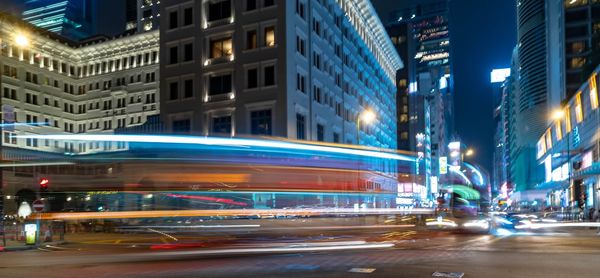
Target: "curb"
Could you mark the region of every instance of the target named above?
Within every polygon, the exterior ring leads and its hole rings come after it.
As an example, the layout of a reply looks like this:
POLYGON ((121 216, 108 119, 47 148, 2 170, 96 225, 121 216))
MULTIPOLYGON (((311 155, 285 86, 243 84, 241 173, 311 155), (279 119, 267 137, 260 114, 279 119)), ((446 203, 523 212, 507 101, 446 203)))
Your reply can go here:
POLYGON ((0 252, 1 252, 24 251, 38 249, 36 248, 43 247, 46 245, 62 245, 68 243, 65 241, 59 241, 55 242, 48 242, 37 245, 14 246, 10 246, 8 247, 4 246, 0 246, 0 252))

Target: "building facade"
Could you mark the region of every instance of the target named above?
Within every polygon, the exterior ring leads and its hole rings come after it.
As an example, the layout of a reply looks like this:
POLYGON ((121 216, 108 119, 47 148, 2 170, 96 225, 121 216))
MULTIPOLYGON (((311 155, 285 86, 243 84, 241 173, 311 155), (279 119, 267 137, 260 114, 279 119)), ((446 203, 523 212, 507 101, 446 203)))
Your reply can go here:
POLYGON ((432 0, 434 1, 422 1, 417 4, 412 3, 400 5, 390 14, 387 29, 398 51, 406 64, 405 68, 398 72, 397 82, 398 86, 397 103, 398 107, 399 129, 398 145, 418 153, 419 161, 418 166, 420 174, 425 176, 424 182, 429 190, 431 186, 430 177, 435 176, 435 180, 440 180, 447 171, 440 165, 440 161, 447 161, 448 151, 448 145, 453 132, 453 97, 452 66, 450 54, 450 38, 448 16, 448 1, 432 0))
POLYGON ((600 155, 600 142, 599 138, 600 124, 600 114, 598 90, 597 85, 600 81, 600 66, 588 77, 587 81, 579 87, 575 95, 566 101, 560 111, 537 142, 537 151, 536 155, 537 163, 544 173, 544 179, 542 183, 538 184, 537 188, 548 192, 547 199, 547 206, 573 208, 584 210, 600 207, 600 164, 598 163, 600 155))
POLYGON ((161 115, 168 132, 228 136, 247 134, 258 136, 275 136, 303 140, 358 144, 396 149, 396 135, 395 72, 402 67, 402 63, 369 1, 316 1, 312 0, 284 1, 238 1, 226 0, 222 1, 161 1, 161 75, 161 115), (360 112, 371 110, 377 115, 374 123, 358 123, 360 112))
POLYGON ((158 31, 123 37, 111 40, 101 39, 83 44, 75 43, 55 34, 39 29, 7 15, 0 15, 0 37, 2 46, 0 58, 0 86, 2 91, 3 133, 2 139, 4 146, 59 153, 90 153, 101 151, 123 150, 127 147, 122 144, 112 145, 108 143, 98 142, 87 144, 66 143, 58 141, 19 138, 20 135, 40 134, 113 133, 113 129, 140 125, 144 123, 148 117, 159 113, 158 90, 159 37, 158 31))
POLYGON ((36 26, 72 39, 78 40, 89 37, 94 34, 92 22, 92 0, 30 0, 25 2, 25 9, 22 16, 24 20, 36 26))

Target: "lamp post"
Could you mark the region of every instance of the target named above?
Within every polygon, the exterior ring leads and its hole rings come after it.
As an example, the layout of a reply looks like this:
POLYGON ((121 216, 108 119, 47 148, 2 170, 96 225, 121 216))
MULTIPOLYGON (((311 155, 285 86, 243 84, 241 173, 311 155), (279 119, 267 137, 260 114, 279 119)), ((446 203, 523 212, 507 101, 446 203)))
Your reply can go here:
MULTIPOLYGON (((369 124, 374 121, 376 117, 375 113, 370 110, 365 110, 359 114, 356 121, 357 141, 357 145, 360 145, 360 130, 361 120, 365 124, 369 124)), ((357 188, 360 182, 360 161, 357 161, 357 188)))

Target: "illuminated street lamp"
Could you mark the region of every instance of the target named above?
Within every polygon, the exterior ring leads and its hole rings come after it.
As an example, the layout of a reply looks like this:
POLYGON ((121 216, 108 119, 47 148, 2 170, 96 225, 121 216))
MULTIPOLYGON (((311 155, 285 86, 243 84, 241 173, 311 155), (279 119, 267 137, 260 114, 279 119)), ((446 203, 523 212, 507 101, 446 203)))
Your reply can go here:
POLYGON ((467 157, 472 156, 474 154, 474 150, 472 149, 467 149, 466 153, 465 154, 467 157))
POLYGON ((357 128, 357 144, 360 145, 360 127, 361 121, 366 124, 370 124, 372 122, 376 119, 376 117, 375 113, 370 110, 364 110, 357 118, 356 126, 357 128))
POLYGON ((565 114, 563 110, 556 110, 552 115, 552 119, 557 120, 559 120, 563 118, 565 114))
POLYGON ((17 46, 22 47, 28 46, 29 44, 29 40, 26 35, 22 34, 24 33, 20 33, 15 35, 14 42, 15 42, 17 46))

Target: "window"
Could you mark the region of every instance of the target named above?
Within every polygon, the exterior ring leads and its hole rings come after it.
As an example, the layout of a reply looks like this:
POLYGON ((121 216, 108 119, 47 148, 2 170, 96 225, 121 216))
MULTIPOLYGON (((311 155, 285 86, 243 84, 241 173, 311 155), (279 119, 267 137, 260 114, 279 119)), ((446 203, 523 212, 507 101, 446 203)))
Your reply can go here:
POLYGON ((183 24, 184 26, 191 25, 193 22, 193 8, 189 7, 191 8, 185 8, 184 11, 184 20, 183 24))
POLYGON ((246 11, 251 11, 256 9, 257 7, 257 0, 246 0, 246 11))
POLYGON ((174 64, 178 63, 178 47, 176 46, 172 46, 174 47, 170 47, 169 51, 170 60, 170 64, 174 64))
POLYGON ((575 57, 570 59, 570 68, 579 68, 583 66, 586 62, 586 59, 583 57, 575 57))
POLYGON ((184 56, 183 61, 189 61, 193 60, 193 44, 191 43, 184 45, 184 56))
POLYGON ((233 38, 230 37, 226 38, 219 39, 213 40, 211 40, 210 45, 210 57, 211 59, 218 58, 225 56, 230 56, 233 54, 232 51, 232 39, 233 38))
POLYGON ((333 135, 333 142, 336 143, 340 143, 340 134, 336 132, 334 132, 333 135))
POLYGON ((214 76, 210 77, 209 82, 209 90, 208 94, 211 95, 216 95, 230 93, 232 90, 232 75, 230 74, 226 74, 228 75, 214 76))
POLYGON ((193 87, 193 80, 191 79, 184 81, 184 98, 191 98, 194 96, 193 87))
POLYGON ((266 7, 273 6, 274 4, 274 0, 264 0, 264 7, 266 7))
POLYGON ((264 29, 265 37, 264 35, 265 43, 264 41, 265 46, 270 47, 276 46, 275 45, 275 27, 273 26, 269 26, 264 29))
POLYGON ((408 140, 408 132, 404 131, 405 132, 401 132, 400 139, 403 140, 408 140))
POLYGON ((213 133, 231 134, 231 116, 225 116, 221 117, 213 118, 213 124, 212 122, 213 130, 212 128, 213 133))
POLYGON ((576 96, 575 103, 575 107, 576 122, 579 123, 583 121, 583 111, 581 99, 581 92, 579 92, 576 96))
POLYGON ((173 29, 178 27, 178 15, 176 11, 169 13, 169 29, 173 29))
POLYGON ((301 18, 305 19, 305 4, 300 0, 296 0, 296 12, 301 18))
POLYGON ((257 34, 256 30, 250 30, 246 32, 246 49, 255 49, 257 46, 257 34))
POLYGON ((305 140, 306 139, 305 117, 304 115, 297 113, 296 116, 296 123, 297 135, 297 139, 301 140, 305 140))
POLYGON ((255 135, 272 135, 272 120, 271 115, 272 113, 270 109, 265 110, 252 111, 250 117, 251 115, 251 133, 255 135))
POLYGON ((229 0, 225 0, 227 1, 221 1, 213 3, 209 3, 208 8, 208 21, 214 21, 222 19, 229 18, 231 15, 231 1, 229 0))
POLYGON ((321 141, 322 142, 324 141, 324 137, 325 129, 324 125, 320 124, 317 124, 317 141, 321 141))
POLYGON ((273 65, 269 66, 264 67, 264 86, 271 86, 275 85, 275 66, 273 65))
POLYGON ((305 86, 305 76, 299 73, 297 73, 297 90, 303 93, 306 93, 305 86))
POLYGON ((169 85, 169 100, 176 100, 178 97, 178 82, 171 82, 169 85))
POLYGON ((247 88, 250 89, 257 88, 258 86, 258 69, 254 68, 247 70, 247 88))
POLYGON ((321 89, 320 87, 316 86, 314 86, 313 89, 313 97, 316 102, 320 103, 322 102, 321 89))
POLYGON ((184 120, 179 120, 173 121, 173 132, 178 133, 189 133, 191 130, 191 121, 190 119, 186 119, 184 120))
POLYGON ((297 52, 301 54, 303 56, 305 56, 305 49, 306 41, 302 38, 299 36, 297 36, 296 39, 296 44, 297 42, 296 48, 297 52))

